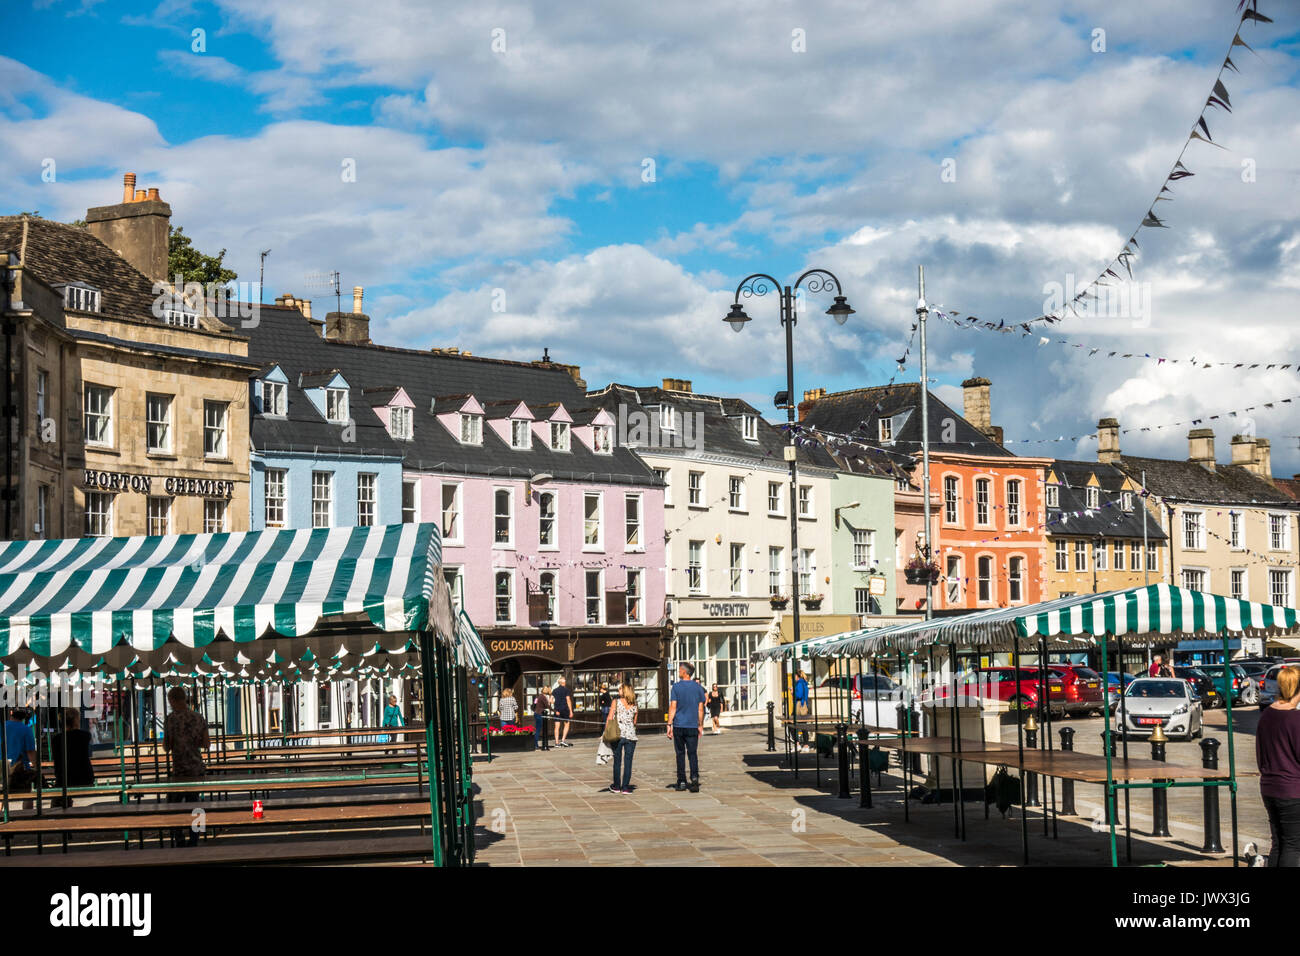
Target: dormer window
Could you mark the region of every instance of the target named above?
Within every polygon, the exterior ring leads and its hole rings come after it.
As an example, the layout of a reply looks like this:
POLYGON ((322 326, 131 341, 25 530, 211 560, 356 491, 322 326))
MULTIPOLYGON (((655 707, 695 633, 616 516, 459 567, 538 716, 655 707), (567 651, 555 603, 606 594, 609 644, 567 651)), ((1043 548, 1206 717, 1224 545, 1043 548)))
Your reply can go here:
POLYGON ((675 431, 677 428, 677 419, 675 407, 667 404, 660 405, 660 429, 666 431, 675 431))
POLYGON ((1133 510, 1133 495, 1131 491, 1124 491, 1122 494, 1121 503, 1123 511, 1130 512, 1133 510))
POLYGON ((511 447, 518 450, 527 450, 531 448, 531 423, 525 419, 511 419, 511 447))
POLYGON ((100 312, 100 290, 83 283, 68 283, 63 289, 65 308, 73 311, 94 312, 100 312))
POLYGON ((1100 489, 1095 486, 1089 486, 1086 490, 1086 507, 1090 509, 1098 508, 1100 504, 1100 489))
POLYGON ((197 329, 199 325, 197 313, 188 310, 174 309, 166 309, 163 314, 163 322, 168 325, 193 329, 197 329))
POLYGON ((893 418, 881 418, 878 423, 879 429, 879 440, 883 443, 888 443, 893 441, 893 418))
POLYGON ((482 445, 482 429, 483 415, 468 413, 460 413, 460 439, 462 444, 477 445, 482 445))
POLYGON ((1059 485, 1050 483, 1045 486, 1045 494, 1046 506, 1049 508, 1059 508, 1059 485))
POLYGON ((389 411, 390 435, 397 440, 409 441, 413 439, 413 409, 407 406, 392 406, 389 411))
POLYGON ((752 442, 757 442, 758 438, 758 416, 747 414, 742 416, 742 432, 744 440, 752 442))
POLYGON ((550 435, 550 446, 552 450, 566 452, 570 450, 570 425, 566 422, 551 422, 550 435))
POLYGON ((281 382, 265 381, 262 384, 262 411, 264 415, 283 416, 287 414, 287 385, 281 382))
POLYGON ((612 430, 610 426, 606 425, 595 425, 593 428, 593 443, 594 451, 599 454, 612 454, 612 430))
POLYGON ((327 388, 325 392, 326 406, 326 419, 333 423, 345 424, 349 421, 348 390, 340 388, 327 388))

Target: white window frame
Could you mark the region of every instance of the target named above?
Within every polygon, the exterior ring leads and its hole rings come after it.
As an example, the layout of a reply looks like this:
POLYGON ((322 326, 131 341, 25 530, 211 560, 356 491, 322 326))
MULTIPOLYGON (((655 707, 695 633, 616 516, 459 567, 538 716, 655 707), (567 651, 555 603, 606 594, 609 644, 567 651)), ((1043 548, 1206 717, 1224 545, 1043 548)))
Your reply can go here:
POLYGON ((545 595, 547 599, 544 623, 554 624, 558 621, 559 599, 558 571, 549 568, 541 571, 538 576, 538 586, 537 593, 545 595), (544 580, 549 578, 549 587, 545 586, 544 580))
POLYGON ((1249 582, 1248 569, 1243 567, 1229 568, 1230 585, 1229 590, 1230 597, 1239 600, 1249 600, 1249 582))
POLYGON ((115 502, 115 495, 107 492, 86 492, 85 501, 85 532, 87 537, 112 537, 113 529, 115 502))
POLYGON ((171 534, 171 508, 173 500, 170 496, 146 496, 146 534, 151 536, 171 534))
POLYGON ((226 499, 207 498, 203 499, 203 533, 224 533, 228 531, 229 509, 226 499))
POLYGON ((975 503, 975 525, 981 527, 992 526, 992 479, 980 477, 975 479, 974 485, 975 503))
POLYGON ((687 551, 687 589, 689 594, 705 594, 707 550, 705 541, 699 540, 689 540, 687 551), (692 561, 692 557, 699 557, 697 562, 692 561))
POLYGON ((284 528, 287 524, 287 509, 288 469, 266 468, 264 475, 264 528, 284 528))
POLYGON ((1125 543, 1121 540, 1115 540, 1113 543, 1113 555, 1112 562, 1113 570, 1118 571, 1122 571, 1126 570, 1125 549, 1125 543))
POLYGON ((1229 510, 1229 547, 1233 550, 1244 550, 1242 512, 1229 510))
POLYGON ((758 442, 758 416, 749 414, 742 415, 742 432, 744 440, 750 442, 758 442))
POLYGON ((1290 516, 1285 513, 1268 513, 1269 549, 1273 551, 1291 551, 1291 528, 1290 516))
POLYGON ((644 570, 640 568, 626 568, 626 596, 627 624, 643 625, 645 621, 645 577, 644 570))
POLYGON ((1085 487, 1086 502, 1085 507, 1088 509, 1096 509, 1100 507, 1100 490, 1099 486, 1090 486, 1085 487))
POLYGON ((451 481, 444 481, 440 483, 439 498, 439 528, 443 535, 443 544, 463 544, 464 536, 463 482, 451 481), (447 529, 448 521, 447 488, 453 489, 451 513, 454 521, 455 533, 448 533, 447 529))
POLYGON ((403 479, 402 486, 402 523, 418 523, 420 515, 420 482, 415 479, 403 479), (408 491, 410 496, 410 508, 407 507, 407 501, 408 491), (411 516, 408 521, 408 511, 411 516))
POLYGON ((1026 599, 1026 560, 1024 556, 1018 555, 1008 556, 1007 566, 1008 584, 1008 604, 1023 604, 1026 599))
POLYGON ((783 505, 784 499, 782 483, 769 481, 767 493, 767 512, 769 516, 784 517, 784 512, 783 505), (775 508, 772 506, 775 502, 775 508), (775 488, 775 495, 773 492, 775 488))
POLYGON ((694 508, 705 508, 705 474, 701 471, 689 471, 688 476, 688 506, 694 508))
POLYGON ((558 512, 558 491, 549 490, 538 493, 538 550, 545 551, 554 551, 559 549, 559 534, 560 526, 558 512), (549 543, 546 539, 545 531, 548 526, 548 521, 550 530, 549 543), (545 514, 545 506, 548 501, 550 505, 550 515, 545 514))
POLYGON ((944 520, 945 524, 959 526, 961 522, 961 483, 960 476, 954 475, 945 475, 942 482, 943 492, 944 520))
POLYGON ((852 529, 852 567, 856 570, 868 570, 876 566, 875 533, 874 529, 852 529), (860 561, 860 555, 866 556, 860 561))
POLYGON ((493 603, 493 620, 495 624, 502 625, 514 624, 516 619, 515 593, 516 591, 514 570, 494 568, 492 597, 493 603), (507 614, 503 616, 501 600, 500 585, 502 580, 506 581, 507 585, 505 597, 507 604, 507 614))
POLYGON ((1158 558, 1159 554, 1158 545, 1155 543, 1148 543, 1147 547, 1146 562, 1146 566, 1145 570, 1153 572, 1159 572, 1159 562, 1158 558))
POLYGON ((461 412, 459 416, 459 438, 461 444, 476 446, 482 446, 483 416, 475 413, 461 412))
POLYGON ((262 412, 263 416, 282 417, 287 416, 287 384, 280 382, 268 380, 262 380, 262 412))
POLYGON ((1180 570, 1180 586, 1185 589, 1205 593, 1209 591, 1210 581, 1210 573, 1207 568, 1199 567, 1185 567, 1180 570), (1199 581, 1201 587, 1193 586, 1192 579, 1199 581))
POLYGON ((330 471, 311 471, 311 524, 312 528, 332 527, 334 520, 334 473, 330 471), (325 520, 324 524, 318 523, 322 516, 325 520), (323 489, 325 496, 320 496, 323 489))
POLYGON ((1294 569, 1288 568, 1274 568, 1269 569, 1269 600, 1271 604, 1284 607, 1295 607, 1294 569), (1279 580, 1283 582, 1280 594, 1275 584, 1279 580))
POLYGON ((357 474, 356 503, 356 525, 362 527, 374 526, 378 520, 379 507, 378 475, 374 473, 360 472, 357 474))
POLYGON ((328 387, 324 389, 326 418, 329 422, 337 424, 347 424, 349 420, 349 397, 347 388, 334 388, 328 387))
POLYGON ((797 493, 799 519, 815 520, 816 516, 814 497, 814 489, 812 485, 799 485, 797 493))
POLYGON ((801 596, 805 597, 814 592, 814 586, 816 582, 816 549, 800 548, 799 585, 801 596))
POLYGON ((1109 570, 1109 557, 1107 543, 1105 539, 1093 540, 1093 553, 1095 569, 1099 571, 1104 571, 1109 570))
POLYGON ((116 389, 87 382, 83 388, 83 429, 85 445, 96 447, 114 447, 115 428, 114 428, 116 389), (92 419, 102 423, 102 432, 99 438, 93 438, 90 424, 92 419), (103 399, 103 403, 96 402, 92 411, 92 396, 103 399))
POLYGON ((977 604, 990 604, 994 602, 996 595, 996 584, 994 571, 996 564, 992 555, 982 554, 976 556, 977 598, 977 604), (987 576, 981 573, 986 564, 989 572, 987 576))
POLYGON ((652 470, 662 483, 663 487, 663 502, 666 507, 673 505, 672 496, 671 469, 664 467, 654 467, 652 470))
POLYGON ((729 542, 728 553, 729 592, 732 596, 742 596, 746 595, 747 559, 745 545, 741 542, 729 542))
POLYGON ((605 598, 604 569, 584 569, 584 590, 583 613, 584 621, 589 625, 604 625, 607 618, 607 611, 605 598), (590 586, 594 576, 597 587, 597 592, 595 596, 591 595, 590 586), (594 620, 591 611, 592 601, 596 601, 597 613, 594 620))
POLYGON ((659 426, 661 431, 677 431, 677 421, 676 408, 672 405, 665 403, 660 405, 659 412, 659 426))
POLYGON ((530 450, 532 441, 532 423, 527 419, 511 418, 510 422, 511 436, 511 448, 518 450, 530 450))
POLYGON ((1133 492, 1128 490, 1124 490, 1121 495, 1121 507, 1124 512, 1133 512, 1134 500, 1133 492))
POLYGON ((728 476, 728 511, 735 513, 747 513, 746 494, 746 479, 742 476, 733 476, 728 476))
POLYGON ((1059 508, 1059 485, 1052 483, 1045 484, 1045 506, 1049 508, 1059 508))
POLYGON ((162 393, 146 392, 146 454, 156 454, 167 455, 173 452, 172 410, 174 405, 174 396, 162 393), (161 430, 162 442, 154 442, 156 428, 161 430), (162 403, 162 417, 156 417, 157 403, 162 403))
POLYGON ((893 421, 892 417, 881 417, 878 422, 878 432, 880 443, 893 443, 893 421))
POLYGON ((786 578, 784 557, 785 549, 779 546, 768 546, 768 552, 769 594, 773 596, 782 594, 786 578))
POLYGON ((390 434, 395 440, 406 441, 413 441, 413 408, 406 406, 390 406, 389 413, 390 434))
POLYGON ((604 530, 603 509, 604 493, 600 491, 588 491, 583 493, 582 510, 583 529, 582 548, 583 552, 601 552, 605 550, 603 534, 604 530), (594 519, 588 517, 588 504, 593 497, 596 501, 596 511, 594 519), (590 541, 593 519, 595 523, 595 541, 590 541))
POLYGON ((571 430, 568 422, 549 422, 550 428, 550 450, 561 452, 569 452, 571 448, 571 430))
POLYGON ((49 499, 50 485, 42 483, 37 485, 35 535, 41 539, 49 538, 48 520, 49 516, 49 499))
POLYGON ((1006 482, 1006 504, 1005 509, 1006 525, 1010 527, 1018 527, 1022 524, 1023 512, 1023 482, 1019 479, 1011 479, 1006 482))
POLYGON ((645 552, 645 528, 643 496, 639 493, 625 494, 625 552, 645 552), (629 509, 634 506, 635 514, 629 514, 629 509))
POLYGON ((1204 551, 1206 542, 1205 529, 1205 512, 1197 510, 1183 510, 1182 518, 1183 550, 1204 551))
POLYGON ((516 508, 514 488, 510 486, 494 486, 492 491, 493 541, 492 548, 503 550, 513 550, 515 546, 516 508), (506 523, 506 538, 502 538, 501 533, 500 522, 504 516, 506 523), (503 513, 500 506, 503 499, 507 504, 507 508, 503 513))
POLYGON ((205 400, 203 404, 203 446, 205 459, 225 460, 229 458, 230 437, 229 432, 229 403, 213 400, 205 400), (216 413, 217 417, 215 421, 210 413, 216 413))
POLYGON ((36 392, 35 397, 36 425, 38 432, 46 416, 47 407, 49 374, 47 370, 39 368, 36 370, 35 385, 36 392))
POLYGON ((945 575, 946 579, 945 598, 949 607, 957 606, 962 603, 964 590, 962 570, 964 563, 962 556, 958 555, 949 555, 946 562, 945 575))
POLYGON ((1089 570, 1088 553, 1088 545, 1086 541, 1076 539, 1074 542, 1074 569, 1075 573, 1085 572, 1089 570))
POLYGON ((66 310, 92 312, 98 313, 100 309, 101 298, 99 290, 84 283, 69 283, 64 286, 63 293, 63 299, 66 310))
POLYGON ((1054 550, 1055 572, 1069 572, 1069 562, 1068 545, 1065 540, 1059 539, 1054 542, 1054 550))
POLYGON ((464 567, 443 565, 443 576, 449 588, 453 609, 459 612, 464 607, 464 567))
POLYGON ((609 455, 613 454, 612 427, 608 425, 593 425, 593 449, 595 454, 609 455))

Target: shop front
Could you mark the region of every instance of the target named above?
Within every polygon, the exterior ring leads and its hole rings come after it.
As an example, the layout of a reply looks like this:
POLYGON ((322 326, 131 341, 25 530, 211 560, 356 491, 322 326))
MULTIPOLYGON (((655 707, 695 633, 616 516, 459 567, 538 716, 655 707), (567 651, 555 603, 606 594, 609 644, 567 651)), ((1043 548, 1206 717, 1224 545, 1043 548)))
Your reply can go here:
POLYGON ((702 599, 680 599, 673 602, 672 617, 676 624, 673 664, 684 661, 695 664, 696 675, 708 690, 716 683, 724 701, 722 719, 724 725, 750 724, 766 720, 768 700, 779 699, 778 673, 772 665, 752 663, 753 654, 777 644, 779 612, 773 610, 769 599, 730 598, 726 600, 702 599))
POLYGON ((668 629, 656 627, 612 627, 595 630, 578 630, 537 627, 487 629, 481 633, 492 662, 492 677, 480 701, 481 713, 493 718, 498 714, 502 692, 509 687, 520 705, 520 720, 531 720, 533 700, 542 689, 553 689, 562 677, 574 693, 575 715, 572 734, 597 733, 601 718, 599 699, 602 687, 608 686, 612 695, 624 681, 631 683, 636 693, 640 724, 662 724, 668 705, 668 649, 671 644, 668 629))

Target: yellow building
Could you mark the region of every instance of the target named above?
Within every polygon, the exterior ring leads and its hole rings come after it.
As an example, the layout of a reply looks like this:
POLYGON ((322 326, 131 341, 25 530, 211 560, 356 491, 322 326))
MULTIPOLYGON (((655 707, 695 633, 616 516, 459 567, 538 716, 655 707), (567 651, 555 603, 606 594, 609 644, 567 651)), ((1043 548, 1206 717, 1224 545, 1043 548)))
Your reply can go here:
POLYGON ((1158 518, 1145 510, 1146 501, 1137 482, 1110 464, 1057 460, 1047 469, 1045 491, 1048 546, 1044 575, 1046 599, 1127 588, 1161 581, 1167 561, 1167 537, 1158 518))
POLYGON ((123 535, 247 530, 249 515, 248 381, 257 369, 247 358, 247 339, 195 310, 173 307, 165 284, 168 207, 154 194, 87 211, 87 228, 51 222, 34 216, 0 217, 0 250, 9 254, 14 281, 3 320, 12 324, 14 346, 10 359, 19 425, 10 455, 13 496, 5 501, 4 536, 9 539, 123 535))

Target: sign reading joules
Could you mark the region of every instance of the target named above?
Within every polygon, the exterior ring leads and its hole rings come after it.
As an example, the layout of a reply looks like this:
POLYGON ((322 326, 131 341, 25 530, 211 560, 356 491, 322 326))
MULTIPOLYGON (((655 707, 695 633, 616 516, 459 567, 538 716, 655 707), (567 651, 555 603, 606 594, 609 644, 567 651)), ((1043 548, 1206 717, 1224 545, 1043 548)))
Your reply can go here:
MULTIPOLYGON (((112 492, 131 491, 151 495, 156 476, 132 474, 84 469, 84 485, 86 489, 112 492)), ((200 496, 210 498, 228 498, 233 494, 234 481, 219 479, 166 477, 160 481, 166 494, 174 496, 200 496)))

